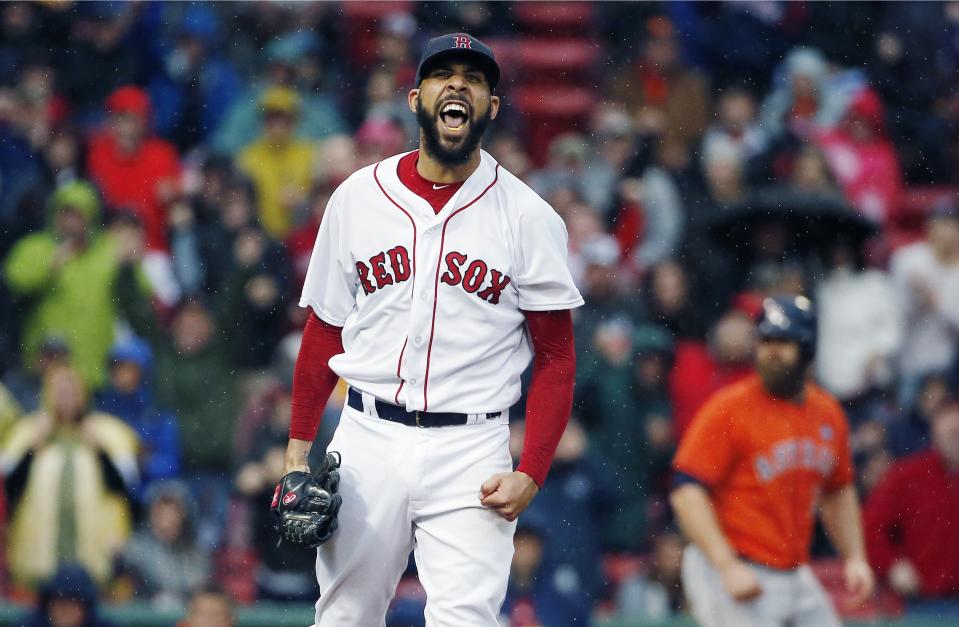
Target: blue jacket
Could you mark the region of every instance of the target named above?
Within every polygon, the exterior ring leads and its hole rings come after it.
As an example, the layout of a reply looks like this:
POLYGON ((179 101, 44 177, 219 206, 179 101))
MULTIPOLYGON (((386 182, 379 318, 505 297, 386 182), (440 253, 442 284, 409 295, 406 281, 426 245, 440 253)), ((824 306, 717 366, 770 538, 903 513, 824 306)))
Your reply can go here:
POLYGON ((98 616, 98 599, 96 585, 90 576, 81 566, 74 564, 63 564, 52 578, 41 587, 39 595, 38 609, 27 617, 21 625, 25 627, 52 627, 53 623, 48 616, 49 603, 56 598, 65 598, 78 601, 86 607, 86 620, 82 623, 82 627, 117 627, 112 623, 98 616))
POLYGON ((96 396, 97 409, 119 417, 138 432, 146 452, 141 458, 145 484, 153 480, 178 476, 181 466, 178 420, 173 413, 156 407, 152 388, 153 370, 153 358, 151 348, 142 340, 134 337, 117 342, 110 355, 111 363, 120 361, 137 363, 141 370, 141 384, 134 392, 125 394, 108 385, 96 396))

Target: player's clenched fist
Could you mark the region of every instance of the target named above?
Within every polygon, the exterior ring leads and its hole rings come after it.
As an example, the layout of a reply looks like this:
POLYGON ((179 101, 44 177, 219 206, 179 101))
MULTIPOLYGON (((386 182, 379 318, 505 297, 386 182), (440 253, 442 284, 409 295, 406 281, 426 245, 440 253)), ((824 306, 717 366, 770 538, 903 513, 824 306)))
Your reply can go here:
POLYGON ((844 567, 844 579, 847 590, 852 596, 852 602, 857 605, 861 605, 867 601, 874 591, 875 585, 874 576, 870 567, 866 560, 861 558, 854 558, 846 561, 844 567))
POLYGON ((742 602, 754 599, 763 593, 755 570, 741 560, 733 560, 728 565, 721 569, 720 573, 724 587, 730 596, 737 601, 742 602))
POLYGON ((515 471, 513 472, 495 474, 482 484, 480 490, 480 500, 483 505, 498 512, 504 518, 509 521, 515 520, 525 509, 536 495, 539 489, 535 482, 523 472, 515 471))

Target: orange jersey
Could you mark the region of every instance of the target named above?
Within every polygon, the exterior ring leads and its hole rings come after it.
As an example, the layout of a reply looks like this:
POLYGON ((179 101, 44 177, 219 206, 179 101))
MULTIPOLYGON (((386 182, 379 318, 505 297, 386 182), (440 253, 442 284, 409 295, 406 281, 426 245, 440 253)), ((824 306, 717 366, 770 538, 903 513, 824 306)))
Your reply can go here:
POLYGON ((792 568, 807 562, 819 492, 838 489, 852 482, 853 474, 846 419, 838 403, 819 387, 807 383, 804 401, 800 404, 774 397, 766 391, 756 374, 743 381, 720 390, 699 411, 682 439, 673 464, 674 469, 695 478, 707 488, 722 529, 734 549, 746 559, 775 568, 792 568))

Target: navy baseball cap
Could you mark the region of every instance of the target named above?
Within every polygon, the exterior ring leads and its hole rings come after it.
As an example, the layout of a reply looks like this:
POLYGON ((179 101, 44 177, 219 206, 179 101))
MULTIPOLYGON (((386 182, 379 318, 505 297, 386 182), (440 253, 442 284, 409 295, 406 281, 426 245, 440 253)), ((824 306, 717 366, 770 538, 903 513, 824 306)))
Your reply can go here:
POLYGON ((466 57, 475 62, 483 69, 492 92, 500 80, 500 70, 491 48, 479 40, 466 33, 455 33, 437 37, 430 39, 424 48, 417 70, 416 84, 419 85, 430 68, 431 64, 443 57, 449 55, 456 55, 466 57))

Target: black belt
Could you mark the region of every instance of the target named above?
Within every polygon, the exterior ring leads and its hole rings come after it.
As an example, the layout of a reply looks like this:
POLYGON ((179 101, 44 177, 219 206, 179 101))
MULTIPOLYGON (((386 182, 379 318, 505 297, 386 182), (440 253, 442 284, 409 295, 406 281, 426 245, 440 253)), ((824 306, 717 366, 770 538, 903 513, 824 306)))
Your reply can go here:
MULTIPOLYGON (((436 427, 464 425, 469 423, 469 414, 448 412, 435 412, 407 411, 405 408, 375 399, 375 408, 377 416, 382 419, 403 424, 408 426, 425 427, 436 427)), ((364 412, 362 396, 358 390, 349 387, 347 397, 348 406, 360 412, 364 412)), ((502 411, 482 414, 487 420, 500 418, 502 411)))

